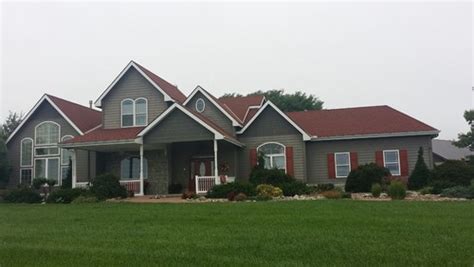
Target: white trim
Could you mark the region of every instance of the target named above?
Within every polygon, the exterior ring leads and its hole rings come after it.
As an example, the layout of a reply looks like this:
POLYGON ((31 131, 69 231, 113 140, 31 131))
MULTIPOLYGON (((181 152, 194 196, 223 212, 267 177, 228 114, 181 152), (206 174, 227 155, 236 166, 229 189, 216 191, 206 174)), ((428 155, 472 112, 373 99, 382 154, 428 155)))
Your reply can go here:
MULTIPOLYGON (((220 180, 218 172, 218 143, 216 139, 213 140, 214 158, 214 165, 213 167, 213 163, 211 160, 211 168, 214 167, 214 169, 215 184, 218 185, 220 184, 220 180)), ((196 189, 197 191, 197 188, 196 189)))
POLYGON ((200 92, 215 106, 225 115, 232 121, 232 125, 242 127, 242 123, 239 118, 237 121, 233 116, 232 116, 224 109, 223 109, 221 105, 214 100, 202 87, 198 85, 183 103, 183 106, 186 106, 191 100, 194 96, 196 93, 200 92))
POLYGON ((78 187, 77 186, 77 161, 76 150, 73 149, 71 152, 72 164, 71 168, 72 174, 72 188, 78 187))
POLYGON ((95 127, 86 131, 86 132, 83 133, 86 134, 87 134, 102 127, 103 125, 104 124, 100 124, 95 127))
POLYGON ((292 120, 270 101, 267 101, 263 106, 251 119, 237 134, 243 134, 256 119, 266 108, 270 106, 271 107, 276 111, 296 129, 302 134, 303 140, 303 141, 307 141, 311 140, 311 137, 301 128, 292 120))
POLYGON ((349 174, 350 172, 352 167, 351 164, 351 157, 350 152, 337 152, 335 153, 334 154, 334 158, 335 172, 336 178, 347 178, 348 175, 344 176, 340 175, 338 175, 337 167, 338 167, 337 159, 337 155, 347 155, 348 157, 348 164, 338 164, 341 166, 348 166, 349 168, 349 174))
POLYGON ((397 154, 397 156, 398 162, 389 162, 387 163, 392 164, 397 163, 398 165, 398 174, 390 174, 393 176, 401 176, 401 169, 400 154, 398 149, 393 149, 389 150, 383 150, 383 163, 385 168, 387 168, 386 165, 385 153, 388 152, 396 152, 397 154))
POLYGON ((178 109, 200 124, 215 135, 215 139, 219 140, 224 139, 224 136, 213 128, 211 127, 199 118, 182 106, 178 104, 175 103, 165 111, 159 116, 153 120, 151 124, 150 124, 137 135, 137 137, 141 137, 143 136, 152 129, 171 113, 174 109, 178 109))
POLYGON ((169 96, 166 92, 157 85, 149 76, 144 73, 141 69, 134 61, 130 61, 127 65, 113 81, 107 88, 99 97, 95 102, 94 105, 99 108, 102 106, 102 101, 103 99, 130 68, 133 67, 149 82, 159 91, 164 95, 164 100, 167 101, 175 102, 175 100, 169 96))
POLYGON ((139 97, 134 100, 134 125, 138 127, 146 127, 144 126, 148 125, 148 102, 147 98, 143 97, 139 97), (137 125, 136 120, 137 113, 136 108, 136 102, 139 100, 145 100, 145 124, 143 125, 137 125))
MULTIPOLYGON (((139 161, 140 159, 140 168, 139 172, 140 180, 140 190, 139 195, 144 195, 144 145, 140 145, 140 156, 139 161)), ((147 177, 148 175, 148 168, 147 170, 147 177)), ((147 164, 147 169, 148 167, 148 162, 147 164)))
POLYGON ((437 130, 433 131, 409 132, 390 133, 376 134, 370 134, 352 135, 338 136, 326 137, 322 137, 312 136, 310 141, 322 141, 341 140, 362 139, 378 138, 395 137, 417 136, 422 136, 431 135, 436 136, 441 132, 437 130))
POLYGON ((48 170, 49 162, 50 160, 57 159, 58 161, 58 175, 56 183, 57 185, 61 185, 61 181, 60 183, 61 177, 61 161, 60 157, 37 157, 39 158, 35 158, 34 174, 34 178, 45 178, 49 180, 50 179, 52 179, 48 177, 49 168, 48 170), (37 177, 36 170, 36 161, 38 160, 45 160, 45 177, 37 177))
POLYGON ((55 156, 59 156, 60 154, 60 148, 57 146, 38 146, 34 148, 34 156, 37 157, 44 157, 55 156), (38 149, 57 149, 58 151, 57 153, 51 154, 46 154, 38 155, 36 151, 38 149))
POLYGON ((64 148, 74 148, 79 147, 98 146, 116 145, 129 144, 135 144, 138 142, 134 141, 137 139, 128 139, 126 140, 118 140, 104 141, 90 142, 76 143, 60 144, 59 147, 64 148))
MULTIPOLYGON (((258 156, 259 150, 260 148, 268 144, 274 144, 282 146, 284 148, 283 153, 277 154, 271 154, 269 155, 270 159, 270 164, 272 168, 274 168, 273 163, 273 157, 276 156, 283 156, 284 158, 284 170, 286 174, 287 172, 287 165, 286 150, 286 146, 283 144, 276 142, 266 142, 262 144, 261 144, 256 148, 257 154, 258 156)), ((269 156, 267 155, 266 155, 264 156, 269 156)))
POLYGON ((54 146, 60 143, 61 137, 61 127, 59 123, 52 121, 44 121, 37 124, 34 129, 34 145, 37 146, 42 146, 40 147, 47 146, 54 146), (56 124, 58 127, 58 139, 56 143, 41 144, 37 144, 37 128, 42 125, 47 123, 49 123, 56 124))
POLYGON ((120 111, 121 128, 124 128, 135 127, 135 111, 134 113, 135 107, 135 103, 133 99, 129 98, 126 98, 121 100, 120 105, 121 109, 120 107, 121 113, 120 111), (130 114, 123 114, 123 105, 125 101, 131 101, 132 107, 132 113, 130 114), (126 115, 131 115, 132 117, 132 125, 126 126, 123 125, 123 116, 126 115))
POLYGON ((198 98, 195 103, 195 107, 196 111, 200 113, 204 112, 206 106, 205 103, 204 99, 200 98, 198 98), (200 111, 198 108, 198 103, 201 103, 202 101, 202 108, 200 111))
POLYGON ((32 138, 28 137, 24 138, 23 138, 20 143, 20 168, 27 167, 33 167, 34 165, 34 142, 32 138), (30 140, 31 142, 31 164, 29 165, 23 165, 23 142, 27 140, 30 140))

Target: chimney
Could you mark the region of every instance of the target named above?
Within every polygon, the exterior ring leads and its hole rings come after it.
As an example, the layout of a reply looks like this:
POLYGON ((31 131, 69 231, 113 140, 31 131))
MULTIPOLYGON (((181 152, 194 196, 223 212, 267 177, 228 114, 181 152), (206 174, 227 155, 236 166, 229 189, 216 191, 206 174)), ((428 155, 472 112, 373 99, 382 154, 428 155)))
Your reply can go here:
POLYGON ((89 100, 89 108, 92 109, 93 101, 91 100, 89 100))

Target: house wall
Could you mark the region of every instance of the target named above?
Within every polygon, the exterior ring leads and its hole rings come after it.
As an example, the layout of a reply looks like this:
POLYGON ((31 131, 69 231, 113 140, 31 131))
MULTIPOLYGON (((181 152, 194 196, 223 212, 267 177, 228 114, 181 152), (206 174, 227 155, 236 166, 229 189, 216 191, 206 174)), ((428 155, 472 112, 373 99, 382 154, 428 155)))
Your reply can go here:
POLYGON ((148 103, 148 123, 149 123, 166 109, 168 105, 164 100, 164 95, 160 92, 138 72, 135 68, 131 67, 122 77, 109 92, 102 101, 103 127, 106 128, 121 128, 121 100, 128 98, 135 99, 141 97, 146 98, 148 103))
POLYGON ((423 148, 425 161, 428 167, 433 168, 433 161, 431 141, 431 137, 427 136, 421 136, 419 137, 406 137, 365 139, 336 141, 308 142, 306 147, 307 159, 307 183, 311 184, 326 183, 345 183, 345 179, 341 178, 333 179, 328 179, 328 171, 327 154, 338 152, 357 152, 359 165, 368 163, 375 162, 375 155, 376 151, 395 149, 406 149, 408 153, 408 162, 410 173, 416 164, 418 150, 421 145, 423 148))
MULTIPOLYGON (((9 182, 9 186, 16 186, 20 181, 20 162, 21 140, 28 137, 34 140, 35 130, 35 126, 45 121, 52 121, 58 123, 60 126, 60 137, 67 135, 77 136, 80 134, 70 126, 70 125, 48 102, 44 101, 30 117, 23 126, 7 144, 8 154, 12 169, 9 182)), ((87 159, 83 153, 79 153, 77 157, 77 161, 79 165, 86 163, 87 159)), ((87 170, 88 169, 80 168, 77 173, 78 177, 88 177, 87 170)), ((32 178, 35 178, 34 173, 34 166, 32 166, 33 172, 32 178)), ((51 156, 54 157, 61 157, 59 156, 51 156)))
POLYGON ((201 92, 197 92, 193 97, 185 106, 197 112, 196 107, 196 101, 200 98, 204 99, 205 105, 205 109, 201 114, 206 117, 213 122, 229 133, 235 136, 235 129, 232 125, 232 121, 213 104, 209 100, 208 98, 204 96, 201 92))
POLYGON ((247 180, 251 171, 250 162, 250 149, 256 148, 260 145, 267 142, 277 142, 287 146, 293 147, 294 169, 294 175, 297 180, 306 181, 306 170, 305 166, 306 160, 306 147, 301 135, 298 131, 270 106, 268 106, 256 119, 243 134, 239 135, 239 141, 244 143, 245 147, 240 150, 239 157, 239 166, 238 179, 243 180, 247 180))

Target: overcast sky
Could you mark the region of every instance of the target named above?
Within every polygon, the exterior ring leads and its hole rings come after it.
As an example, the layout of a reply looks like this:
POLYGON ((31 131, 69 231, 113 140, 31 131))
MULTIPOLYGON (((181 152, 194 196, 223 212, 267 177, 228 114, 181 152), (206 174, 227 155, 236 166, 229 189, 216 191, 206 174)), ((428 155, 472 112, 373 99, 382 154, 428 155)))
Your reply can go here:
POLYGON ((468 128, 462 117, 463 111, 473 107, 473 92, 472 46, 473 38, 472 4, 468 1, 456 3, 298 3, 259 3, 113 3, 23 3, 1 2, 1 70, 0 119, 5 118, 9 110, 27 112, 45 92, 86 105, 90 99, 95 100, 131 59, 135 60, 178 87, 187 95, 199 84, 217 96, 230 92, 247 93, 255 90, 284 89, 290 92, 298 90, 315 95, 325 102, 324 108, 335 108, 386 104, 409 114, 441 130, 440 137, 452 139, 468 128))

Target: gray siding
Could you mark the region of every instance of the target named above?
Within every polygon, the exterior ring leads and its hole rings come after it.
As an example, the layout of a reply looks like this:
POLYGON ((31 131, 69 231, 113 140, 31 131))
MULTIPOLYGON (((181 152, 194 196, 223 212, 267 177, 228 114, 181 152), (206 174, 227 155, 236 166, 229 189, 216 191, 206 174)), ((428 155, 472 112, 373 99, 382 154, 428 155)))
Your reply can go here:
POLYGON ((420 146, 422 146, 424 151, 424 157, 427 165, 431 168, 433 167, 433 162, 431 142, 431 137, 425 136, 419 137, 382 138, 374 139, 368 139, 337 141, 315 142, 308 142, 306 151, 307 153, 307 166, 308 178, 307 183, 311 184, 324 183, 344 183, 346 179, 328 179, 328 173, 327 154, 338 152, 357 152, 359 165, 368 163, 375 162, 375 152, 383 150, 396 149, 400 150, 405 149, 408 151, 408 162, 410 173, 413 169, 417 159, 417 153, 420 146))
MULTIPOLYGON (((10 141, 7 145, 9 159, 11 163, 12 169, 9 184, 10 186, 14 186, 19 183, 20 175, 20 154, 21 140, 28 137, 34 140, 35 126, 44 121, 52 121, 58 123, 60 126, 60 137, 67 135, 78 136, 78 134, 60 114, 47 102, 43 102, 36 111, 10 141)), ((87 169, 80 168, 82 169, 78 169, 78 176, 87 176, 87 169)), ((83 158, 80 154, 78 158, 78 165, 86 164, 84 157, 83 158)))
POLYGON ((201 114, 218 125, 229 133, 235 136, 235 130, 232 125, 232 121, 204 96, 202 93, 198 92, 193 97, 187 104, 186 106, 192 110, 197 112, 196 107, 196 101, 200 98, 204 99, 205 105, 205 110, 201 114))
POLYGON ((240 137, 241 138, 263 136, 271 136, 294 135, 301 135, 297 130, 276 111, 272 107, 268 106, 255 120, 249 127, 240 137))
POLYGON ((215 139, 213 134, 180 110, 176 109, 164 119, 149 132, 145 135, 144 140, 145 144, 156 143, 161 143, 184 142, 188 141, 211 140, 215 139))
POLYGON ((168 106, 164 100, 164 96, 135 69, 132 67, 127 72, 116 84, 102 101, 103 124, 104 128, 121 128, 121 100, 128 98, 135 99, 141 97, 146 98, 148 103, 148 121, 149 123, 166 109, 168 106))

